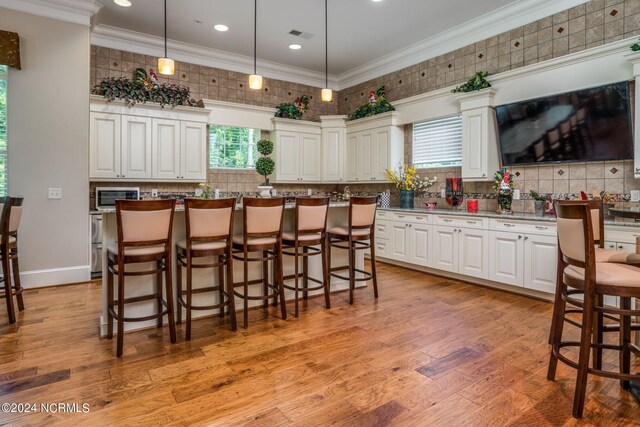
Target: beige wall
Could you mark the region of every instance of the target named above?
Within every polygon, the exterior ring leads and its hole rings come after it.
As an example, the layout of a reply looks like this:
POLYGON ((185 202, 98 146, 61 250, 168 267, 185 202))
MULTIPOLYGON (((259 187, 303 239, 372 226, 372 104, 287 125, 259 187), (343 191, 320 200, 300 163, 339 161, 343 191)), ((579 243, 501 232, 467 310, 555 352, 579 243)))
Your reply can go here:
POLYGON ((22 70, 10 69, 8 79, 8 144, 9 194, 25 196, 23 220, 19 232, 20 261, 23 283, 27 285, 44 285, 84 280, 88 279, 88 176, 89 48, 89 27, 62 22, 0 8, 0 29, 20 33, 22 70), (47 200, 48 187, 62 187, 62 200, 47 200), (60 270, 42 272, 49 269, 60 270))

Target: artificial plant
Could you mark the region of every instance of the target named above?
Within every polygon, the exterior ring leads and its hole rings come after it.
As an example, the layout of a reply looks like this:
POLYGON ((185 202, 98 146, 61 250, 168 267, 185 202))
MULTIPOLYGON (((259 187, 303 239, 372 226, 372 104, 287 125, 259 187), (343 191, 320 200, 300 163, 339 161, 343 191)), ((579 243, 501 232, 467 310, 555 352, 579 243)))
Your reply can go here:
POLYGON ((369 102, 366 104, 362 105, 349 114, 348 120, 353 120, 396 110, 385 98, 385 86, 381 84, 375 91, 370 93, 369 102))
POLYGON ((309 106, 309 96, 303 95, 298 98, 292 103, 282 103, 276 106, 275 117, 287 118, 296 119, 301 119, 302 115, 308 110, 309 106))
POLYGON ((257 149, 261 156, 261 157, 257 159, 255 168, 258 173, 259 174, 265 177, 265 182, 261 185, 266 186, 270 186, 269 177, 275 170, 275 161, 271 157, 267 157, 274 151, 274 143, 269 140, 259 140, 257 143, 257 149))
POLYGON ((489 75, 486 71, 484 72, 476 72, 467 82, 452 89, 452 93, 463 93, 475 91, 491 87, 491 84, 485 79, 489 75))

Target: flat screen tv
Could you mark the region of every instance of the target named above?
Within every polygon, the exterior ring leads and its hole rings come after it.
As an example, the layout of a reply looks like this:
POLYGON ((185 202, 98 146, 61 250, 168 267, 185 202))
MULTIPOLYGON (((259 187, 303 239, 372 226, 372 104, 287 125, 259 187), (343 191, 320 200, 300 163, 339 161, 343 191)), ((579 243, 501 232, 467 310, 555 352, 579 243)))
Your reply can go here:
POLYGON ((630 112, 630 85, 627 81, 499 106, 496 111, 502 165, 514 165, 556 162, 575 162, 632 159, 634 150, 630 112))

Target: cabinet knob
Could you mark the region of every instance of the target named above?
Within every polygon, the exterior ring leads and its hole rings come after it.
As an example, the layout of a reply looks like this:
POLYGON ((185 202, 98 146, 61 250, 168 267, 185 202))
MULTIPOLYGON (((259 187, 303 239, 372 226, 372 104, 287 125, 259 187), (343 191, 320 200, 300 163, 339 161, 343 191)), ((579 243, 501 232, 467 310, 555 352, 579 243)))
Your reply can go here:
POLYGON ((522 237, 522 235, 518 235, 518 239, 521 239, 522 237))
POLYGON ((486 177, 486 173, 483 173, 482 176, 485 177, 486 177))
POLYGON ((523 239, 528 240, 529 236, 525 236, 525 238, 523 239))
POLYGON ((618 245, 618 249, 623 249, 623 246, 622 245, 618 245))
POLYGON ((177 179, 181 178, 179 177, 181 176, 176 176, 177 179))

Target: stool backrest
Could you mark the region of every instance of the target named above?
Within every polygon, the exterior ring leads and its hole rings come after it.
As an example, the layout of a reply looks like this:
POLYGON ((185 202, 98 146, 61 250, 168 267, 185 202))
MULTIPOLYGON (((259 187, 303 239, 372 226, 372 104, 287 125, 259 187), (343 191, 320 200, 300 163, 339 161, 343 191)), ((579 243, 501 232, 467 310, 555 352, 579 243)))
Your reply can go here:
POLYGON ((175 207, 175 199, 166 199, 164 200, 116 200, 116 217, 117 221, 119 253, 122 253, 122 249, 127 246, 147 246, 164 244, 170 248, 171 244, 172 225, 175 207))
POLYGON ((23 198, 21 197, 5 197, 2 201, 2 207, 0 219, 0 231, 2 234, 2 240, 0 243, 4 248, 8 243, 9 235, 14 235, 17 231, 20 221, 22 212, 23 198))
POLYGON ((596 199, 594 200, 572 200, 568 201, 562 200, 558 202, 562 205, 583 204, 587 204, 590 210, 594 244, 598 245, 599 248, 605 248, 604 229, 604 216, 603 203, 602 199, 596 199))
POLYGON ((377 196, 357 197, 350 197, 349 212, 349 229, 363 229, 372 227, 375 221, 375 218, 377 206, 377 196))
POLYGON ((187 241, 203 241, 228 240, 233 231, 233 220, 236 200, 235 198, 213 199, 205 199, 187 198, 185 201, 185 217, 187 241))
POLYGON ((585 201, 568 203, 560 201, 554 202, 557 219, 558 251, 564 264, 572 265, 581 268, 586 268, 588 272, 591 271, 595 277, 595 250, 593 237, 592 214, 590 205, 585 201))
POLYGON ((326 231, 327 216, 329 203, 329 197, 297 197, 296 200, 295 223, 297 232, 313 233, 324 232, 326 231))
POLYGON ((285 199, 280 196, 275 198, 243 198, 243 216, 244 234, 249 237, 281 237, 283 221, 283 215, 285 199))

